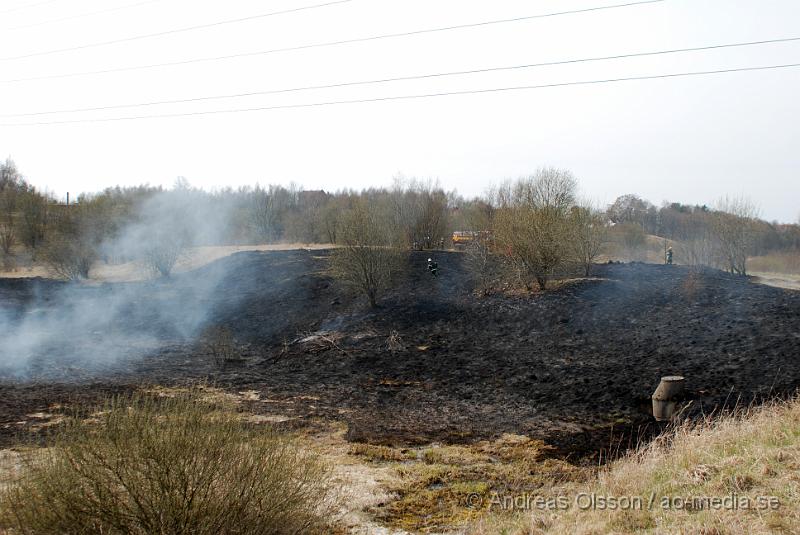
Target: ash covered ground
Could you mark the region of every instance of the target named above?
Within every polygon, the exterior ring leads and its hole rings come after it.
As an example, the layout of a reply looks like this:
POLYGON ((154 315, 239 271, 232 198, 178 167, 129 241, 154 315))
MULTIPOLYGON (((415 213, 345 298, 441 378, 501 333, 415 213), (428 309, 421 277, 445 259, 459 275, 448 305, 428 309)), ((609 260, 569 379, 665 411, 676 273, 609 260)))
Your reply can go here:
POLYGON ((65 317, 84 309, 114 309, 100 330, 82 321, 65 336, 49 336, 22 368, 0 367, 0 443, 11 444, 26 428, 26 415, 76 403, 87 404, 143 384, 178 385, 204 380, 233 392, 254 391, 248 410, 289 419, 284 425, 307 426, 321 418, 347 422, 349 440, 398 445, 438 442, 470 442, 509 433, 533 436, 552 444, 560 456, 588 458, 605 448, 628 444, 654 431, 648 399, 662 375, 685 374, 690 415, 793 393, 800 384, 800 292, 763 286, 716 271, 695 272, 686 267, 633 264, 598 265, 592 279, 573 281, 545 294, 477 297, 458 252, 434 252, 441 274, 435 279, 426 271, 427 252, 411 255, 408 276, 371 311, 360 297, 344 293, 325 272, 327 251, 240 252, 190 273, 152 282, 73 287, 43 279, 0 280, 0 309, 9 323, 42 313, 65 317), (244 361, 219 367, 196 336, 201 326, 226 325, 237 338, 244 361), (71 305, 59 298, 68 287, 71 305))

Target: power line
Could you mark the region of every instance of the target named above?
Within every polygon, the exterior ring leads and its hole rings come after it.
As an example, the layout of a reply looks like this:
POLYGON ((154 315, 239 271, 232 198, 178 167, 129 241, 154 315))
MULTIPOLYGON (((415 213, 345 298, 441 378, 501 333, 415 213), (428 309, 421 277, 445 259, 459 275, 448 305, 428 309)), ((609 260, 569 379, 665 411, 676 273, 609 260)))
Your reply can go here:
POLYGON ((313 90, 326 89, 425 79, 474 74, 525 69, 548 66, 552 66, 641 57, 712 50, 730 48, 800 41, 800 37, 790 37, 767 40, 744 42, 665 50, 566 60, 537 63, 446 72, 347 82, 248 92, 232 94, 203 96, 198 97, 103 106, 66 109, 25 113, 5 114, 0 114, 3 118, 20 117, 27 117, 65 113, 73 113, 163 105, 268 95, 313 90))
POLYGON ((52 50, 30 53, 22 55, 0 58, 0 61, 10 61, 74 51, 111 45, 126 42, 151 38, 203 29, 253 20, 263 18, 309 10, 339 4, 352 2, 354 0, 335 0, 325 3, 254 15, 210 23, 162 31, 158 32, 105 41, 52 50))
POLYGON ((45 0, 37 3, 20 6, 6 10, 0 12, 0 14, 4 14, 18 11, 26 9, 40 6, 53 3, 59 0, 45 0))
POLYGON ((338 105, 380 102, 478 94, 482 94, 574 86, 604 84, 621 82, 676 78, 683 77, 713 75, 726 73, 747 72, 800 67, 800 63, 736 68, 718 70, 675 73, 583 81, 577 81, 548 84, 494 88, 409 95, 399 95, 362 99, 343 100, 258 107, 163 114, 89 119, 79 119, 26 123, 0 123, 0 127, 54 125, 59 124, 92 123, 124 121, 145 119, 170 118, 264 111, 301 108, 311 108, 338 105))
POLYGON ((53 19, 38 22, 29 24, 11 27, 3 28, 2 31, 12 31, 40 26, 60 22, 82 18, 137 7, 143 5, 155 3, 162 0, 146 0, 140 2, 84 13, 53 19))
POLYGON ((358 43, 411 36, 479 27, 573 14, 577 14, 663 2, 667 0, 642 0, 633 2, 542 14, 442 27, 432 28, 342 40, 332 41, 265 50, 168 62, 91 71, 5 80, 0 80, 0 83, 11 83, 40 80, 105 74, 155 68, 170 67, 205 62, 210 62, 257 56, 358 43))

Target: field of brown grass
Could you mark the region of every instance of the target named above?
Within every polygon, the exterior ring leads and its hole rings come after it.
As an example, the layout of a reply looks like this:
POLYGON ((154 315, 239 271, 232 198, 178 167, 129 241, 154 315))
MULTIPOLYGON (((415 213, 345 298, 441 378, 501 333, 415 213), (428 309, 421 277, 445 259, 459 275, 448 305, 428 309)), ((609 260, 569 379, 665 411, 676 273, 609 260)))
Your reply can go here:
POLYGON ((698 425, 679 426, 651 444, 603 469, 590 482, 536 490, 535 495, 554 499, 564 497, 565 508, 543 506, 525 511, 502 511, 502 507, 488 508, 489 514, 475 523, 469 531, 470 535, 506 534, 511 535, 555 534, 656 533, 739 534, 795 533, 800 523, 800 400, 750 409, 741 414, 698 425))
MULTIPOLYGON (((319 250, 335 248, 330 244, 313 244, 291 243, 282 243, 255 245, 206 246, 190 248, 177 263, 173 273, 184 273, 204 266, 238 252, 255 251, 319 250)), ((145 280, 152 278, 152 273, 142 264, 134 261, 114 264, 97 261, 90 272, 90 281, 99 282, 129 282, 145 280)), ((20 278, 41 277, 45 278, 54 277, 53 273, 43 263, 31 259, 29 254, 20 248, 12 266, 8 266, 0 270, 0 278, 20 278)))

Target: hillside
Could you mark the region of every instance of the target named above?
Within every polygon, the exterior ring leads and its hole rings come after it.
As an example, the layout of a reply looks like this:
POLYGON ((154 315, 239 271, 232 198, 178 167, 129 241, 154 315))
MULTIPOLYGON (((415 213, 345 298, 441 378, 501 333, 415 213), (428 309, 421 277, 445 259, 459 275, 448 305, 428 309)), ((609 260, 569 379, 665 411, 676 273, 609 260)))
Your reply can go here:
MULTIPOLYGON (((0 391, 1 434, 9 441, 26 413, 61 400, 97 396, 143 382, 171 385, 206 379, 232 391, 256 390, 275 402, 257 408, 305 421, 318 417, 347 423, 349 440, 385 444, 419 444, 433 441, 470 442, 511 433, 543 439, 565 457, 578 458, 632 443, 658 430, 650 424, 649 397, 662 375, 680 373, 687 377, 688 414, 707 412, 726 404, 742 403, 796 390, 800 379, 794 360, 800 349, 795 320, 800 312, 800 294, 755 284, 714 271, 696 272, 684 267, 635 264, 598 266, 593 279, 575 281, 541 295, 475 297, 459 253, 436 252, 442 275, 434 279, 425 271, 424 253, 411 256, 408 277, 372 311, 360 299, 341 292, 326 275, 325 251, 243 252, 166 281, 80 287, 71 297, 71 310, 102 309, 104 329, 85 322, 70 326, 70 336, 53 340, 47 352, 30 359, 23 374, 6 372, 0 391), (236 338, 245 362, 219 368, 195 336, 200 324, 228 325, 236 338), (107 359, 86 352, 99 346, 107 359)), ((58 297, 64 284, 37 279, 0 281, 3 312, 9 316, 62 315, 58 297)))

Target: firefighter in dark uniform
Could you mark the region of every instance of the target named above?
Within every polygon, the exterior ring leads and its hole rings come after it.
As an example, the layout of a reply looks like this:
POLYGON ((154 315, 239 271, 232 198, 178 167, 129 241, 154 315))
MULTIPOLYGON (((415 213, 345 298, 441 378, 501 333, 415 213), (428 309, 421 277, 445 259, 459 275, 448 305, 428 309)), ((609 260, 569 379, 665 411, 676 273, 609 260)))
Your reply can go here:
POLYGON ((430 273, 435 277, 439 276, 438 275, 438 263, 434 261, 430 258, 428 258, 427 264, 427 268, 430 273))

